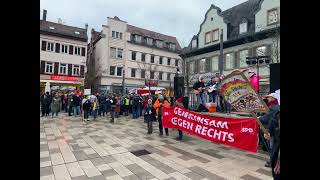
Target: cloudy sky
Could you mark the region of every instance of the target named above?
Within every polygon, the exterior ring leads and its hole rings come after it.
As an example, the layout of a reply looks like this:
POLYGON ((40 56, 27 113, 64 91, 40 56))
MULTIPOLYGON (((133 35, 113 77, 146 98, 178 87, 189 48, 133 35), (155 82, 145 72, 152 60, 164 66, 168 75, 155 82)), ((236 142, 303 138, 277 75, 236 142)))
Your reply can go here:
MULTIPOLYGON (((246 1, 247 0, 40 0, 40 11, 47 9, 47 20, 57 22, 60 17, 64 23, 72 26, 85 27, 85 23, 88 23, 89 29, 93 28, 98 31, 101 31, 102 27, 107 21, 107 17, 112 17, 116 16, 132 25, 176 37, 182 47, 187 46, 193 35, 198 33, 200 25, 204 19, 205 12, 207 11, 211 4, 213 4, 221 8, 223 11, 236 5, 246 1)), ((42 16, 40 12, 40 17, 42 16)))

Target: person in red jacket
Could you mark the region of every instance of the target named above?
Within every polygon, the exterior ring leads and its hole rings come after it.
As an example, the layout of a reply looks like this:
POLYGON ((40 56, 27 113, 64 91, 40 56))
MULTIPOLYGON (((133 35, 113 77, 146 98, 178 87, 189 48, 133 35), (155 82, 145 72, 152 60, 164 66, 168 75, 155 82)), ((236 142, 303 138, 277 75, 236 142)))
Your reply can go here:
MULTIPOLYGON (((155 102, 154 104, 154 108, 156 111, 158 119, 159 125, 159 133, 160 131, 159 135, 162 136, 163 134, 162 116, 162 109, 163 107, 168 108, 170 107, 170 103, 168 101, 163 95, 159 95, 159 96, 155 102)), ((169 136, 169 133, 168 128, 165 128, 166 137, 167 136, 169 136)))

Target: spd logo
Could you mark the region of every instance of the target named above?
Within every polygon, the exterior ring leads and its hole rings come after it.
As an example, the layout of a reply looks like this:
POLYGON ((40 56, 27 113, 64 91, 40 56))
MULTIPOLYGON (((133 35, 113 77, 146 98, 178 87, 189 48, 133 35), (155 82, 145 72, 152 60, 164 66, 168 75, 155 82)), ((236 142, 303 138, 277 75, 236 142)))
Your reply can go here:
POLYGON ((253 133, 253 128, 243 128, 242 127, 241 132, 246 133, 253 133))

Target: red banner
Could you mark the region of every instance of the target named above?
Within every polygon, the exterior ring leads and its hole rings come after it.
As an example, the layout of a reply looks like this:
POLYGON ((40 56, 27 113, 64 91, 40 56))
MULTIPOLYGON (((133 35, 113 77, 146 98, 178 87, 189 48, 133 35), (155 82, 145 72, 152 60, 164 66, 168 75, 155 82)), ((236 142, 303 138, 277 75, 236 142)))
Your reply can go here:
POLYGON ((233 117, 215 117, 204 115, 185 109, 182 107, 175 106, 170 108, 163 108, 163 126, 167 128, 173 128, 181 130, 193 135, 215 142, 248 151, 253 152, 257 152, 258 144, 258 124, 254 118, 246 117, 241 117, 237 118, 233 117))

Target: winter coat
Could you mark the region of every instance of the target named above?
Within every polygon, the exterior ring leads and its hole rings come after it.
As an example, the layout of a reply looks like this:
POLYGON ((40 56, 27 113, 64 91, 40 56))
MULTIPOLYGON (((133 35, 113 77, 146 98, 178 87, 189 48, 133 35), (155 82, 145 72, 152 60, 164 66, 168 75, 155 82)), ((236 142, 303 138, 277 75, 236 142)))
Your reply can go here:
POLYGON ((54 97, 52 100, 51 107, 51 111, 54 112, 59 112, 61 108, 62 102, 61 103, 61 98, 59 97, 54 97))
POLYGON ((120 107, 121 101, 120 103, 120 98, 116 98, 116 106, 114 111, 116 112, 120 112, 120 107))
POLYGON ((156 112, 158 115, 162 115, 162 107, 163 107, 169 108, 170 106, 170 102, 169 104, 168 100, 164 99, 162 103, 162 106, 160 106, 160 101, 161 100, 157 99, 154 104, 154 109, 155 107, 156 112))
POLYGON ((90 110, 91 106, 91 103, 89 99, 86 99, 82 105, 84 111, 86 111, 90 110))
POLYGON ((81 101, 80 97, 75 95, 76 96, 73 96, 72 100, 73 98, 73 104, 76 108, 76 106, 80 106, 81 105, 81 101))
POLYGON ((153 106, 151 105, 152 106, 147 105, 144 111, 144 118, 145 122, 156 121, 156 112, 153 106))

